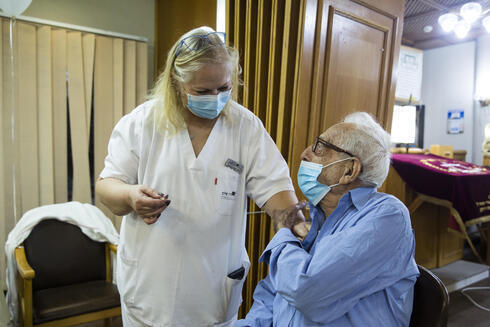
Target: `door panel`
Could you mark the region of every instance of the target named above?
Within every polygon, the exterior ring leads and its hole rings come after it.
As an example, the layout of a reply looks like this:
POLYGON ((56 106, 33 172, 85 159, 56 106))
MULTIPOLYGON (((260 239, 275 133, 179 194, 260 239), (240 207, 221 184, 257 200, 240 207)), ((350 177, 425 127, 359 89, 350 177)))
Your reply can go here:
POLYGON ((325 100, 322 110, 323 114, 322 128, 323 130, 336 123, 346 114, 357 111, 366 111, 377 117, 382 110, 382 97, 385 71, 384 58, 384 48, 386 41, 386 31, 381 30, 353 17, 347 17, 337 11, 333 16, 332 29, 332 41, 330 47, 330 59, 327 67, 328 71, 325 100), (327 114, 334 111, 335 115, 327 114))
POLYGON ((293 116, 296 123, 292 131, 289 158, 292 178, 295 183, 301 152, 320 134, 333 125, 341 121, 347 114, 357 111, 365 111, 372 114, 386 130, 390 129, 396 79, 396 67, 401 39, 404 0, 322 0, 305 0, 305 23, 302 28, 297 95, 297 101, 293 111, 293 116))

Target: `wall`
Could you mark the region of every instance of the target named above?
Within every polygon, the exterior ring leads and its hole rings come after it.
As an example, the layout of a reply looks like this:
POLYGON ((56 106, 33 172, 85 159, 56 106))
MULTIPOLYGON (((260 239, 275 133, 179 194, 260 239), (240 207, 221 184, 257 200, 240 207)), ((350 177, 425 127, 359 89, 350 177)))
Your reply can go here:
MULTIPOLYGON (((157 57, 156 68, 157 73, 162 72, 166 61, 168 52, 180 36, 194 28, 201 26, 209 26, 216 30, 217 16, 217 2, 209 0, 204 1, 200 0, 180 0, 176 1, 160 0, 155 0, 156 6, 155 12, 156 14, 155 28, 156 32, 155 53, 157 57)), ((219 9, 223 10, 221 5, 219 9)))
POLYGON ((95 28, 122 33, 140 36, 148 38, 148 85, 150 88, 153 84, 154 66, 154 41, 155 19, 154 15, 155 5, 155 0, 49 0, 34 0, 29 7, 22 15, 95 28))
MULTIPOLYGON (((480 93, 488 98, 490 97, 490 35, 486 35, 477 39, 476 43, 475 70, 476 68, 475 85, 475 93, 480 93)), ((484 125, 490 123, 490 106, 485 107, 481 107, 479 101, 474 101, 474 116, 473 151, 475 159, 474 163, 482 164, 482 160, 481 151, 484 138, 484 125)))
POLYGON ((466 160, 474 163, 473 150, 473 107, 475 68, 475 41, 424 51, 423 77, 422 84, 422 98, 421 103, 425 105, 424 148, 429 148, 431 144, 452 145, 455 150, 467 150, 466 160), (464 134, 447 134, 447 112, 451 109, 464 109, 464 134))

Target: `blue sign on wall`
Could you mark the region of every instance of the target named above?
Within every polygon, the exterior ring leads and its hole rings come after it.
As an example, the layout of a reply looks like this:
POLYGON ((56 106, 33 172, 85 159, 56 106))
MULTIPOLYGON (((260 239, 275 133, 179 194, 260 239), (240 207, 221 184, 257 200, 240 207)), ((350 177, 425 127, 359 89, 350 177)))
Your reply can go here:
POLYGON ((448 110, 447 123, 447 134, 462 134, 464 131, 464 110, 462 109, 455 109, 451 110, 448 110))

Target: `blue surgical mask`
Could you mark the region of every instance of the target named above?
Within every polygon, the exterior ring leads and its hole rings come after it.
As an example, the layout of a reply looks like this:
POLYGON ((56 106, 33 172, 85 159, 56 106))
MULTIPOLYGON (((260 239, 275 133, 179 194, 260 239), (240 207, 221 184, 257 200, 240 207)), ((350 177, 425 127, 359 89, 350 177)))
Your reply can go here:
POLYGON ((201 95, 199 96, 195 95, 187 94, 188 100, 188 107, 192 113, 199 117, 207 119, 213 119, 217 117, 223 109, 228 101, 230 97, 231 93, 231 89, 220 93, 216 95, 201 95))
POLYGON ((339 185, 339 183, 334 184, 329 186, 316 181, 321 172, 323 168, 327 167, 340 162, 348 160, 352 160, 354 158, 346 158, 344 159, 338 160, 323 166, 319 164, 302 160, 298 172, 298 184, 301 190, 308 200, 316 206, 328 193, 332 187, 339 185))

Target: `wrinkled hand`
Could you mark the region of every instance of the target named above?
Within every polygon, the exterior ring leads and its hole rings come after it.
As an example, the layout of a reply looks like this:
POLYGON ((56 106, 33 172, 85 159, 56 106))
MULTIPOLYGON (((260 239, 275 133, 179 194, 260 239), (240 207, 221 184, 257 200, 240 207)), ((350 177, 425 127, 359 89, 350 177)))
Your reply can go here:
POLYGON ((310 230, 311 226, 311 222, 309 221, 305 221, 297 224, 292 227, 292 231, 295 236, 301 241, 304 241, 306 237, 310 230))
POLYGON ((304 239, 309 230, 309 226, 305 222, 305 218, 303 214, 302 210, 306 205, 306 201, 302 201, 298 203, 290 206, 285 209, 279 210, 274 210, 272 216, 273 224, 275 232, 276 231, 282 228, 286 228, 291 229, 294 234, 299 238, 301 237, 304 239))
POLYGON ((165 195, 161 193, 143 185, 133 185, 128 193, 128 202, 132 209, 144 220, 146 224, 152 224, 156 222, 160 216, 163 211, 167 208, 171 201, 168 199, 168 195, 165 195))

